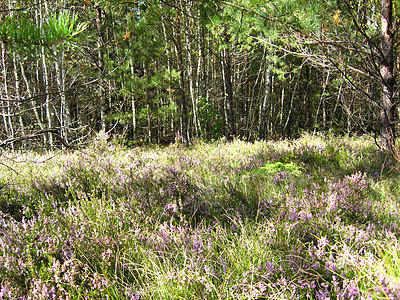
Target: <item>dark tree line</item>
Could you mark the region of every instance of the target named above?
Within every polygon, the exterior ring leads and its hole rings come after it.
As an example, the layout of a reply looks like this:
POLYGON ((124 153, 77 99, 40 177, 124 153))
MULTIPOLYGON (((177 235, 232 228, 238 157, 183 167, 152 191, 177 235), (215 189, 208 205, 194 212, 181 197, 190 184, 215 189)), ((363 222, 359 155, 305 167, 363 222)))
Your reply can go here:
POLYGON ((169 143, 178 139, 188 145, 193 139, 241 138, 248 140, 293 137, 303 132, 366 133, 379 133, 387 150, 394 147, 397 122, 397 72, 398 68, 395 11, 391 0, 326 1, 284 0, 263 1, 171 0, 125 1, 31 0, 0 3, 0 139, 3 146, 20 147, 33 138, 40 147, 64 147, 76 145, 102 131, 115 135, 127 143, 169 143))

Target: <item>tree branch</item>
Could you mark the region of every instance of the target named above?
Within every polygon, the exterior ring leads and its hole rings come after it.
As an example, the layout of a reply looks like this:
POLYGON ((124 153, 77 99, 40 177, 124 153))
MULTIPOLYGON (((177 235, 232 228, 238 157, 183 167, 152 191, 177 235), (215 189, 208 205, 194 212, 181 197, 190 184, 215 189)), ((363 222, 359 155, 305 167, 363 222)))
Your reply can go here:
POLYGON ((58 132, 58 129, 53 128, 49 128, 49 129, 40 130, 35 132, 32 134, 25 135, 18 137, 8 139, 1 142, 0 143, 0 147, 6 147, 11 144, 17 142, 34 139, 46 133, 52 133, 61 143, 61 144, 70 149, 72 149, 75 147, 71 145, 65 140, 64 140, 58 132))

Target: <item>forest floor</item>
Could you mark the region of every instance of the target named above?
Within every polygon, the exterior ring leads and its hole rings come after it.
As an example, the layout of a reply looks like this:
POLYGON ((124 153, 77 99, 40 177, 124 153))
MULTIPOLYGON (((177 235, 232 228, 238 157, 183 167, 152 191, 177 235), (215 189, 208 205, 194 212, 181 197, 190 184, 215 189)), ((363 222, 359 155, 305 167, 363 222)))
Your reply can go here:
POLYGON ((128 149, 99 140, 83 150, 57 154, 3 153, 0 169, 0 299, 400 299, 400 192, 398 163, 376 148, 372 139, 365 137, 306 136, 290 141, 246 143, 242 141, 205 143, 199 142, 188 148, 176 144, 166 147, 128 149))

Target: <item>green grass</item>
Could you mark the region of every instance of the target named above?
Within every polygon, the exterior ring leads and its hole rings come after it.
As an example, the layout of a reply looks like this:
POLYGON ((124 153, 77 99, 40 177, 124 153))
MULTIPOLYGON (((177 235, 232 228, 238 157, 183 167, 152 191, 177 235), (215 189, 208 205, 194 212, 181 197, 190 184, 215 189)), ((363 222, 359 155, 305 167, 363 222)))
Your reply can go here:
POLYGON ((306 135, 300 139, 291 141, 246 143, 242 141, 205 143, 199 142, 187 148, 177 144, 165 147, 127 149, 100 141, 78 151, 54 154, 9 153, 0 168, 2 191, 0 195, 0 292, 4 299, 167 299, 325 299, 356 299, 360 298, 389 299, 400 297, 399 240, 399 178, 396 161, 376 149, 372 140, 367 137, 358 138, 306 135))

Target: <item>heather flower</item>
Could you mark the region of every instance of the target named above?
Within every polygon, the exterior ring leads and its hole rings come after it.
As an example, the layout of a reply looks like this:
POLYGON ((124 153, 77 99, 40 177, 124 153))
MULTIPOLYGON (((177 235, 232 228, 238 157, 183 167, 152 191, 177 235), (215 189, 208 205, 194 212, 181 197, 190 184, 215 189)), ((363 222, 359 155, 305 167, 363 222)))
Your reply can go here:
POLYGON ((12 299, 12 295, 13 293, 11 289, 6 285, 2 284, 0 290, 0 299, 12 299))
POLYGON ((278 170, 276 175, 274 176, 273 180, 274 184, 277 184, 282 182, 288 177, 288 173, 284 171, 278 170))
POLYGON ((103 251, 101 255, 103 260, 103 261, 108 262, 109 262, 113 254, 113 251, 111 249, 107 249, 104 253, 103 251))
POLYGON ((110 286, 109 280, 103 276, 95 272, 90 280, 91 280, 91 286, 92 290, 96 290, 103 291, 110 286))
POLYGON ((321 237, 320 239, 319 237, 318 244, 318 248, 322 249, 326 249, 325 248, 329 243, 329 242, 326 237, 321 237))
POLYGON ((337 297, 340 299, 347 299, 354 300, 359 298, 360 294, 357 281, 347 279, 343 282, 343 286, 342 290, 338 293, 337 292, 337 297))
POLYGON ((319 300, 330 300, 331 298, 331 294, 329 290, 329 285, 327 283, 323 282, 322 284, 321 282, 321 287, 316 293, 316 299, 319 300))
POLYGON ((28 296, 28 300, 30 299, 34 300, 35 299, 47 299, 51 300, 53 299, 57 299, 57 297, 56 290, 54 286, 49 286, 45 283, 44 283, 39 279, 32 279, 32 286, 30 294, 28 296))
POLYGON ((178 205, 174 202, 173 203, 169 203, 165 205, 165 210, 170 212, 174 214, 177 213, 178 209, 178 205))
MULTIPOLYGON (((364 173, 351 170, 357 164, 351 157, 358 152, 348 146, 339 153, 331 141, 320 138, 315 143, 309 138, 296 141, 248 144, 240 141, 229 144, 202 145, 201 151, 177 148, 120 150, 102 144, 100 153, 79 154, 73 153, 57 162, 57 170, 51 172, 15 190, 15 196, 2 194, 0 201, 18 201, 22 204, 20 220, 0 216, 0 299, 13 296, 58 294, 63 299, 79 294, 88 298, 125 297, 129 299, 161 299, 164 294, 193 298, 300 299, 358 299, 369 294, 397 299, 399 289, 392 274, 380 277, 384 263, 379 251, 391 241, 396 250, 399 225, 396 180, 388 184, 393 191, 379 186, 381 178, 368 179, 373 172, 367 164, 364 173), (252 172, 268 163, 289 160, 304 167, 304 176, 290 176, 281 170, 271 176, 261 176, 252 172), (376 197, 370 197, 370 191, 376 187, 376 197), (179 218, 171 218, 179 212, 179 218)), ((44 164, 40 168, 44 170, 49 167, 44 164)))

